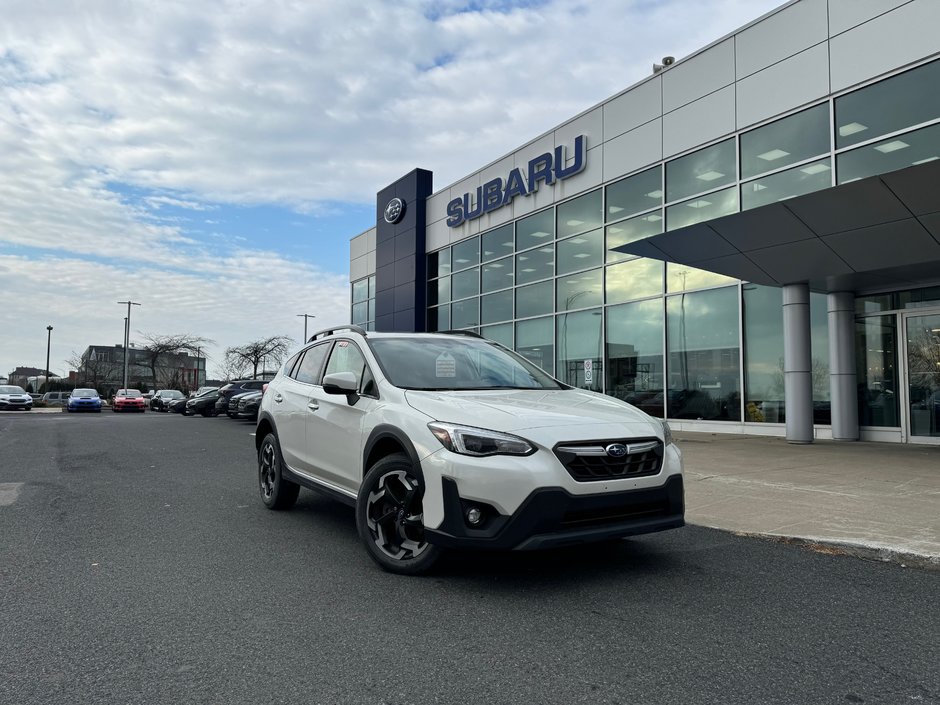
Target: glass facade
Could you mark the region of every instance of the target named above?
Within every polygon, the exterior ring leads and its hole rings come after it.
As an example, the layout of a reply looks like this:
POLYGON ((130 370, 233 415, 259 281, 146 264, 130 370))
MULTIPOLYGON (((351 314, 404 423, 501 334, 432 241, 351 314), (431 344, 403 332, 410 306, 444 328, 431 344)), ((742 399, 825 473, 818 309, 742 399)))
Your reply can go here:
POLYGON ((351 283, 351 322, 368 330, 374 330, 375 312, 375 274, 351 283))

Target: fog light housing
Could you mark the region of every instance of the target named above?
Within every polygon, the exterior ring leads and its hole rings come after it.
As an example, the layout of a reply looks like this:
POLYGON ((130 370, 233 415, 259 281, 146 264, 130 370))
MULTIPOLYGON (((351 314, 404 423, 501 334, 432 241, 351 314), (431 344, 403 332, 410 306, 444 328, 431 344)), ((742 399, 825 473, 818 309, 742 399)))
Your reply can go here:
POLYGON ((472 507, 467 509, 465 515, 467 523, 472 526, 477 526, 483 521, 483 512, 478 507, 472 507))

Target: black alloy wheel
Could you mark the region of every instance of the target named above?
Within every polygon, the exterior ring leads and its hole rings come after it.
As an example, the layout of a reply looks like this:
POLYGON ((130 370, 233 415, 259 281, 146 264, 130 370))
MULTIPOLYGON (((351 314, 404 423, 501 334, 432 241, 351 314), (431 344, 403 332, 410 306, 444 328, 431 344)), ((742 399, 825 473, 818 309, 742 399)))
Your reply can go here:
POLYGON ((261 498, 266 507, 273 510, 289 509, 296 502, 300 489, 299 485, 284 478, 282 473, 283 461, 277 437, 274 433, 269 433, 264 438, 258 452, 258 473, 261 498))

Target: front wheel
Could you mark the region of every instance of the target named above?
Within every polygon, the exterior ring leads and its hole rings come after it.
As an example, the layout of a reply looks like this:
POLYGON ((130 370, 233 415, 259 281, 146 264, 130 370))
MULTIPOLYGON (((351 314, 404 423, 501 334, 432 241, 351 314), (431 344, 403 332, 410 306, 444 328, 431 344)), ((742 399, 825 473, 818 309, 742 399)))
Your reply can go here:
POLYGON ((276 510, 290 509, 296 501, 299 493, 299 485, 284 478, 282 470, 284 466, 278 440, 274 433, 269 433, 264 438, 258 452, 258 472, 260 492, 262 501, 269 509, 276 510))
POLYGON ((367 473, 360 488, 356 509, 356 523, 359 534, 371 558, 386 571, 406 575, 416 575, 428 572, 440 556, 442 550, 426 541, 423 520, 423 482, 408 457, 400 453, 381 459, 367 473))

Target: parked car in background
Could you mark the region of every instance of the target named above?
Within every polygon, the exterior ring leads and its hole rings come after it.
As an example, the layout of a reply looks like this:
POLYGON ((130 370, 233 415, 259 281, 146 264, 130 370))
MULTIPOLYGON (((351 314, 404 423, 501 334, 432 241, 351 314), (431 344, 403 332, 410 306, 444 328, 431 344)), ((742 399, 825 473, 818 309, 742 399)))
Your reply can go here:
POLYGON ((232 395, 229 399, 227 407, 225 411, 229 418, 237 418, 239 401, 245 396, 256 392, 250 391, 252 392, 243 392, 232 395))
POLYGON ((220 388, 220 392, 215 411, 216 414, 224 413, 228 413, 228 406, 232 396, 242 393, 252 391, 261 391, 263 387, 267 382, 264 380, 254 379, 252 380, 238 380, 227 384, 220 388))
POLYGON ((142 413, 146 411, 146 405, 143 396, 139 390, 133 389, 118 389, 112 402, 112 408, 114 412, 123 411, 138 411, 142 413))
POLYGON ((205 393, 201 396, 196 397, 186 400, 186 405, 184 411, 184 415, 192 415, 199 414, 205 417, 213 416, 217 415, 216 406, 220 392, 216 389, 205 393))
POLYGON ((69 391, 55 391, 42 394, 41 401, 48 406, 65 406, 68 402, 71 392, 69 391))
POLYGON ((169 402, 175 399, 185 399, 183 393, 179 390, 167 390, 165 389, 156 391, 150 401, 149 406, 152 411, 168 411, 169 402))
POLYGON ((0 385, 0 410, 31 410, 33 405, 33 398, 21 387, 13 385, 0 385))
POLYGON ((253 420, 257 418, 261 400, 263 396, 263 392, 253 392, 248 394, 239 395, 238 407, 236 414, 236 418, 250 419, 253 420))
POLYGON ((83 389, 76 389, 71 392, 66 403, 67 412, 91 411, 100 413, 102 406, 102 402, 97 391, 89 388, 83 389))
POLYGON ((155 395, 155 391, 154 390, 150 390, 142 393, 142 396, 145 400, 145 402, 149 402, 153 397, 155 395))
POLYGON ((210 391, 220 389, 216 386, 201 386, 195 392, 190 392, 189 397, 190 398, 198 397, 210 391))
POLYGON ((186 411, 186 404, 189 399, 185 398, 179 399, 174 399, 167 402, 166 409, 167 413, 180 413, 185 415, 186 411))
POLYGON ((41 401, 43 395, 34 393, 28 393, 28 394, 34 402, 39 401, 41 401))

